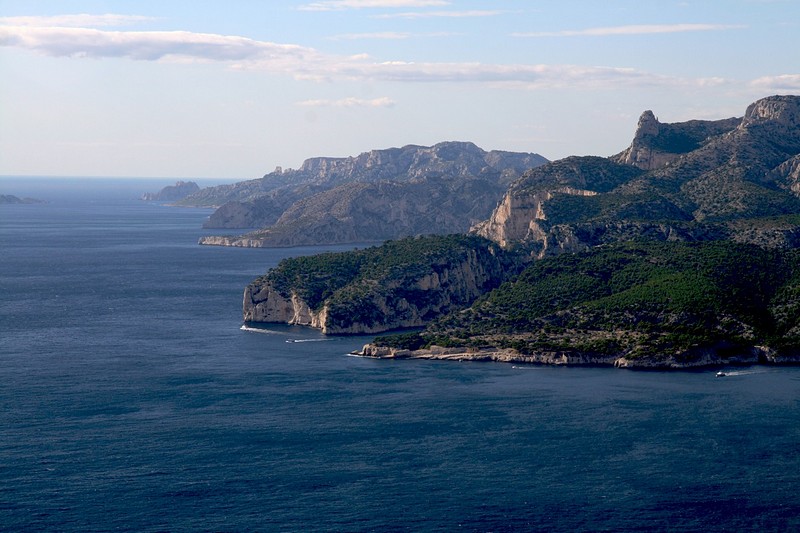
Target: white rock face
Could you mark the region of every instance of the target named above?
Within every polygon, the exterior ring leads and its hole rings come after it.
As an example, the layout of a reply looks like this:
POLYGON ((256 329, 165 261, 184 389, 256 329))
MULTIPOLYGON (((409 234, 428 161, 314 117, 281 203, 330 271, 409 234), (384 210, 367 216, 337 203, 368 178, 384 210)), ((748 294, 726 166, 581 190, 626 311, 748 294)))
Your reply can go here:
POLYGON ((768 122, 782 126, 788 129, 790 128, 795 129, 800 127, 800 99, 795 96, 772 96, 757 101, 747 107, 745 116, 740 125, 740 129, 756 126, 761 123, 768 122))
POLYGON ((295 294, 287 299, 268 285, 258 286, 251 284, 245 288, 243 300, 243 317, 246 322, 284 323, 294 325, 304 325, 323 329, 327 312, 325 308, 318 312, 313 312, 306 303, 295 294))
POLYGON ((595 196, 597 192, 569 187, 560 187, 552 190, 539 191, 529 194, 521 194, 513 192, 506 193, 504 197, 489 219, 473 227, 472 231, 505 247, 514 242, 538 242, 546 245, 548 237, 547 231, 538 223, 547 219, 543 205, 556 194, 565 194, 577 196, 595 196))
POLYGON ((651 170, 663 167, 678 159, 681 155, 657 150, 652 148, 648 142, 659 134, 662 126, 651 110, 647 110, 640 116, 633 142, 630 147, 614 158, 617 162, 634 166, 646 170, 651 170))

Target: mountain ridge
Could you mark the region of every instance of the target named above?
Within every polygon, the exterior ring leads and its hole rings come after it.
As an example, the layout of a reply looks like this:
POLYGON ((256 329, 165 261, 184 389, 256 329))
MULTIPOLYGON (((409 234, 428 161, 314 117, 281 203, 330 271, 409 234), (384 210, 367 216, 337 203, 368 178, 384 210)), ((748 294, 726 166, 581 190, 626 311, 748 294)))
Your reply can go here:
MULTIPOLYGON (((622 367, 678 368, 735 363, 800 363, 800 186, 800 96, 773 96, 752 103, 742 118, 660 125, 651 112, 642 115, 630 147, 613 157, 573 156, 532 169, 513 182, 488 219, 474 226, 471 232, 487 240, 471 242, 482 247, 496 245, 493 254, 510 254, 515 273, 501 285, 432 319, 421 333, 380 337, 359 352, 366 356, 520 361, 553 364, 601 364, 622 367)), ((387 308, 374 319, 390 328, 394 311, 387 308)), ((377 292, 362 283, 358 298, 372 300, 377 292)), ((422 275, 427 267, 412 260, 407 267, 422 275)), ((425 291, 409 296, 408 306, 425 299, 425 291)), ((346 323, 339 323, 337 333, 350 333, 346 323)), ((274 290, 291 291, 290 284, 274 290)), ((470 277, 469 268, 458 275, 470 277)))
MULTIPOLYGON (((752 103, 736 127, 730 128, 731 120, 705 121, 705 131, 715 129, 723 133, 704 138, 695 150, 675 152, 648 159, 645 166, 638 154, 652 154, 652 146, 646 143, 656 140, 652 113, 644 112, 630 148, 611 158, 569 157, 530 171, 513 183, 492 216, 472 229, 475 233, 505 245, 512 240, 529 246, 540 256, 583 249, 615 239, 615 227, 648 225, 652 227, 668 226, 676 230, 689 224, 706 224, 710 235, 731 234, 730 223, 740 219, 786 216, 800 211, 797 181, 800 171, 797 153, 800 149, 798 107, 798 97, 775 96, 752 103)), ((697 121, 669 125, 673 136, 680 136, 682 127, 697 127, 697 121)))
POLYGON ((313 158, 306 160, 298 170, 277 170, 258 180, 204 190, 182 201, 183 205, 231 199, 219 207, 203 226, 207 228, 262 228, 240 236, 213 236, 200 239, 201 244, 244 246, 290 246, 383 240, 421 234, 465 232, 472 224, 487 217, 508 184, 530 168, 543 164, 547 160, 537 154, 500 151, 486 151, 469 142, 445 142, 428 147, 415 145, 365 152, 357 156, 345 158, 313 158), (386 214, 392 219, 391 223, 384 221, 386 214))

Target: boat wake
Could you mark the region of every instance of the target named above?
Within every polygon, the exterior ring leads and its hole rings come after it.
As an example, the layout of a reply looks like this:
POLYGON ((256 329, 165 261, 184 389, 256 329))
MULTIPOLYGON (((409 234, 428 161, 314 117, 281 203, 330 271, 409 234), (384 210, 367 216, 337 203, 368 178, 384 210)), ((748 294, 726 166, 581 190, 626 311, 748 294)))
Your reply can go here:
POLYGON ((291 343, 296 343, 315 342, 325 342, 330 340, 332 339, 288 339, 284 342, 291 343))
POLYGON ((720 371, 716 373, 716 377, 724 377, 741 376, 759 374, 768 372, 764 370, 747 370, 733 371, 727 370, 725 371, 720 371))
POLYGON ((245 331, 255 333, 275 335, 284 335, 286 334, 276 331, 267 329, 248 326, 243 325, 239 328, 241 331, 245 331))

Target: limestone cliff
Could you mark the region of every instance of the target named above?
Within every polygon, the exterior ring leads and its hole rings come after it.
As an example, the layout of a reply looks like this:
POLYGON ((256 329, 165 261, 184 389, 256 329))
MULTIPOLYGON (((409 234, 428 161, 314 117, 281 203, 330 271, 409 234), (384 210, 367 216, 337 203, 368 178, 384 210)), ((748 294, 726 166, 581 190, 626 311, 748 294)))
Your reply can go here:
POLYGON ((305 325, 321 329, 326 334, 375 333, 392 329, 422 326, 441 314, 468 305, 479 296, 513 275, 517 268, 514 257, 488 241, 476 237, 446 236, 407 239, 389 242, 382 246, 354 252, 285 260, 279 266, 246 287, 243 300, 243 318, 248 323, 283 323, 305 325))
POLYGON ((551 190, 536 191, 522 194, 506 193, 501 201, 492 214, 491 218, 476 225, 471 228, 473 232, 497 242, 502 246, 508 246, 516 242, 525 242, 538 241, 546 244, 548 236, 541 222, 547 219, 543 205, 555 195, 560 194, 579 196, 592 196, 598 194, 594 191, 577 189, 570 187, 559 187, 551 190))
POLYGON ((558 239, 558 234, 565 235, 558 227, 575 215, 580 217, 590 213, 584 211, 575 213, 568 203, 581 198, 588 199, 610 191, 642 174, 641 170, 633 166, 620 164, 601 157, 570 157, 531 170, 513 184, 487 220, 473 226, 472 232, 494 241, 505 247, 521 243, 531 247, 540 255, 552 254, 554 249, 564 251, 573 250, 573 246, 567 241, 558 239), (564 209, 554 208, 565 203, 569 205, 564 209))
POLYGON ((317 312, 311 310, 308 304, 294 293, 287 297, 267 283, 262 285, 258 284, 250 284, 245 289, 243 300, 243 315, 245 322, 254 323, 284 323, 292 325, 303 325, 321 329, 327 334, 326 313, 325 308, 317 312))

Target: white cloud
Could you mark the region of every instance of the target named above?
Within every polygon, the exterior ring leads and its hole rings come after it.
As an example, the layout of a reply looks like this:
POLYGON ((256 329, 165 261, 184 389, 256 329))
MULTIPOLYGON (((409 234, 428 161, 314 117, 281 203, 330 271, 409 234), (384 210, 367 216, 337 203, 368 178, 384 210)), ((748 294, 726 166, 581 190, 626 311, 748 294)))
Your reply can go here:
POLYGON ((336 35, 330 38, 336 40, 351 40, 370 39, 393 40, 397 40, 408 39, 412 35, 407 32, 375 32, 373 33, 353 33, 336 35))
POLYGON ((20 26, 0 26, 0 46, 10 46, 32 50, 56 57, 123 57, 140 60, 158 60, 174 56, 214 61, 257 59, 263 61, 293 59, 301 59, 317 54, 313 50, 294 45, 285 45, 254 40, 243 37, 176 31, 151 31, 137 32, 109 31, 86 28, 20 26))
POLYGON ((632 35, 677 33, 699 31, 715 31, 745 28, 747 26, 737 25, 697 24, 673 24, 669 25, 630 25, 624 26, 592 28, 580 30, 566 30, 554 32, 535 32, 515 33, 511 36, 520 37, 560 37, 583 36, 603 36, 632 35))
POLYGON ((750 85, 763 91, 800 91, 800 74, 786 74, 782 75, 762 77, 752 81, 750 85))
POLYGON ((50 27, 111 27, 131 25, 155 20, 154 18, 145 16, 110 14, 93 15, 87 14, 75 14, 73 15, 43 16, 30 16, 0 17, 0 26, 27 26, 50 27))
POLYGON ((427 18, 458 18, 481 17, 488 17, 500 15, 508 13, 508 11, 500 10, 467 10, 465 11, 435 11, 407 12, 388 14, 375 15, 373 18, 385 19, 396 18, 414 19, 427 18))
POLYGON ((412 38, 439 38, 459 36, 464 34, 453 32, 435 32, 421 33, 399 32, 376 32, 372 33, 354 33, 335 35, 329 38, 332 40, 402 40, 412 38))
POLYGON ((564 65, 487 64, 481 63, 417 63, 394 61, 382 63, 372 63, 356 62, 331 65, 336 71, 337 76, 355 79, 367 79, 379 81, 406 82, 463 82, 484 83, 529 89, 546 88, 593 88, 614 87, 622 85, 631 86, 653 86, 678 85, 697 82, 656 75, 628 68, 564 65))
POLYGON ((392 107, 396 104, 393 100, 387 97, 383 97, 372 99, 362 99, 354 97, 350 97, 337 100, 321 99, 308 100, 297 102, 297 106, 310 107, 356 107, 383 108, 392 107))
POLYGON ((324 54, 312 48, 254 40, 245 37, 177 31, 110 31, 86 28, 60 28, 25 26, 0 26, 0 45, 26 49, 57 57, 122 58, 151 61, 177 60, 207 62, 212 61, 225 62, 232 68, 243 70, 256 70, 308 80, 333 80, 337 79, 406 82, 488 83, 529 89, 546 88, 609 88, 621 86, 642 86, 717 85, 726 81, 717 79, 685 79, 663 76, 628 68, 593 66, 465 63, 414 63, 402 61, 376 62, 367 55, 341 56, 324 54))
POLYGON ((315 2, 301 6, 298 9, 310 11, 327 11, 347 9, 380 8, 398 8, 421 7, 436 7, 449 5, 451 2, 444 0, 329 0, 325 1, 315 2))

